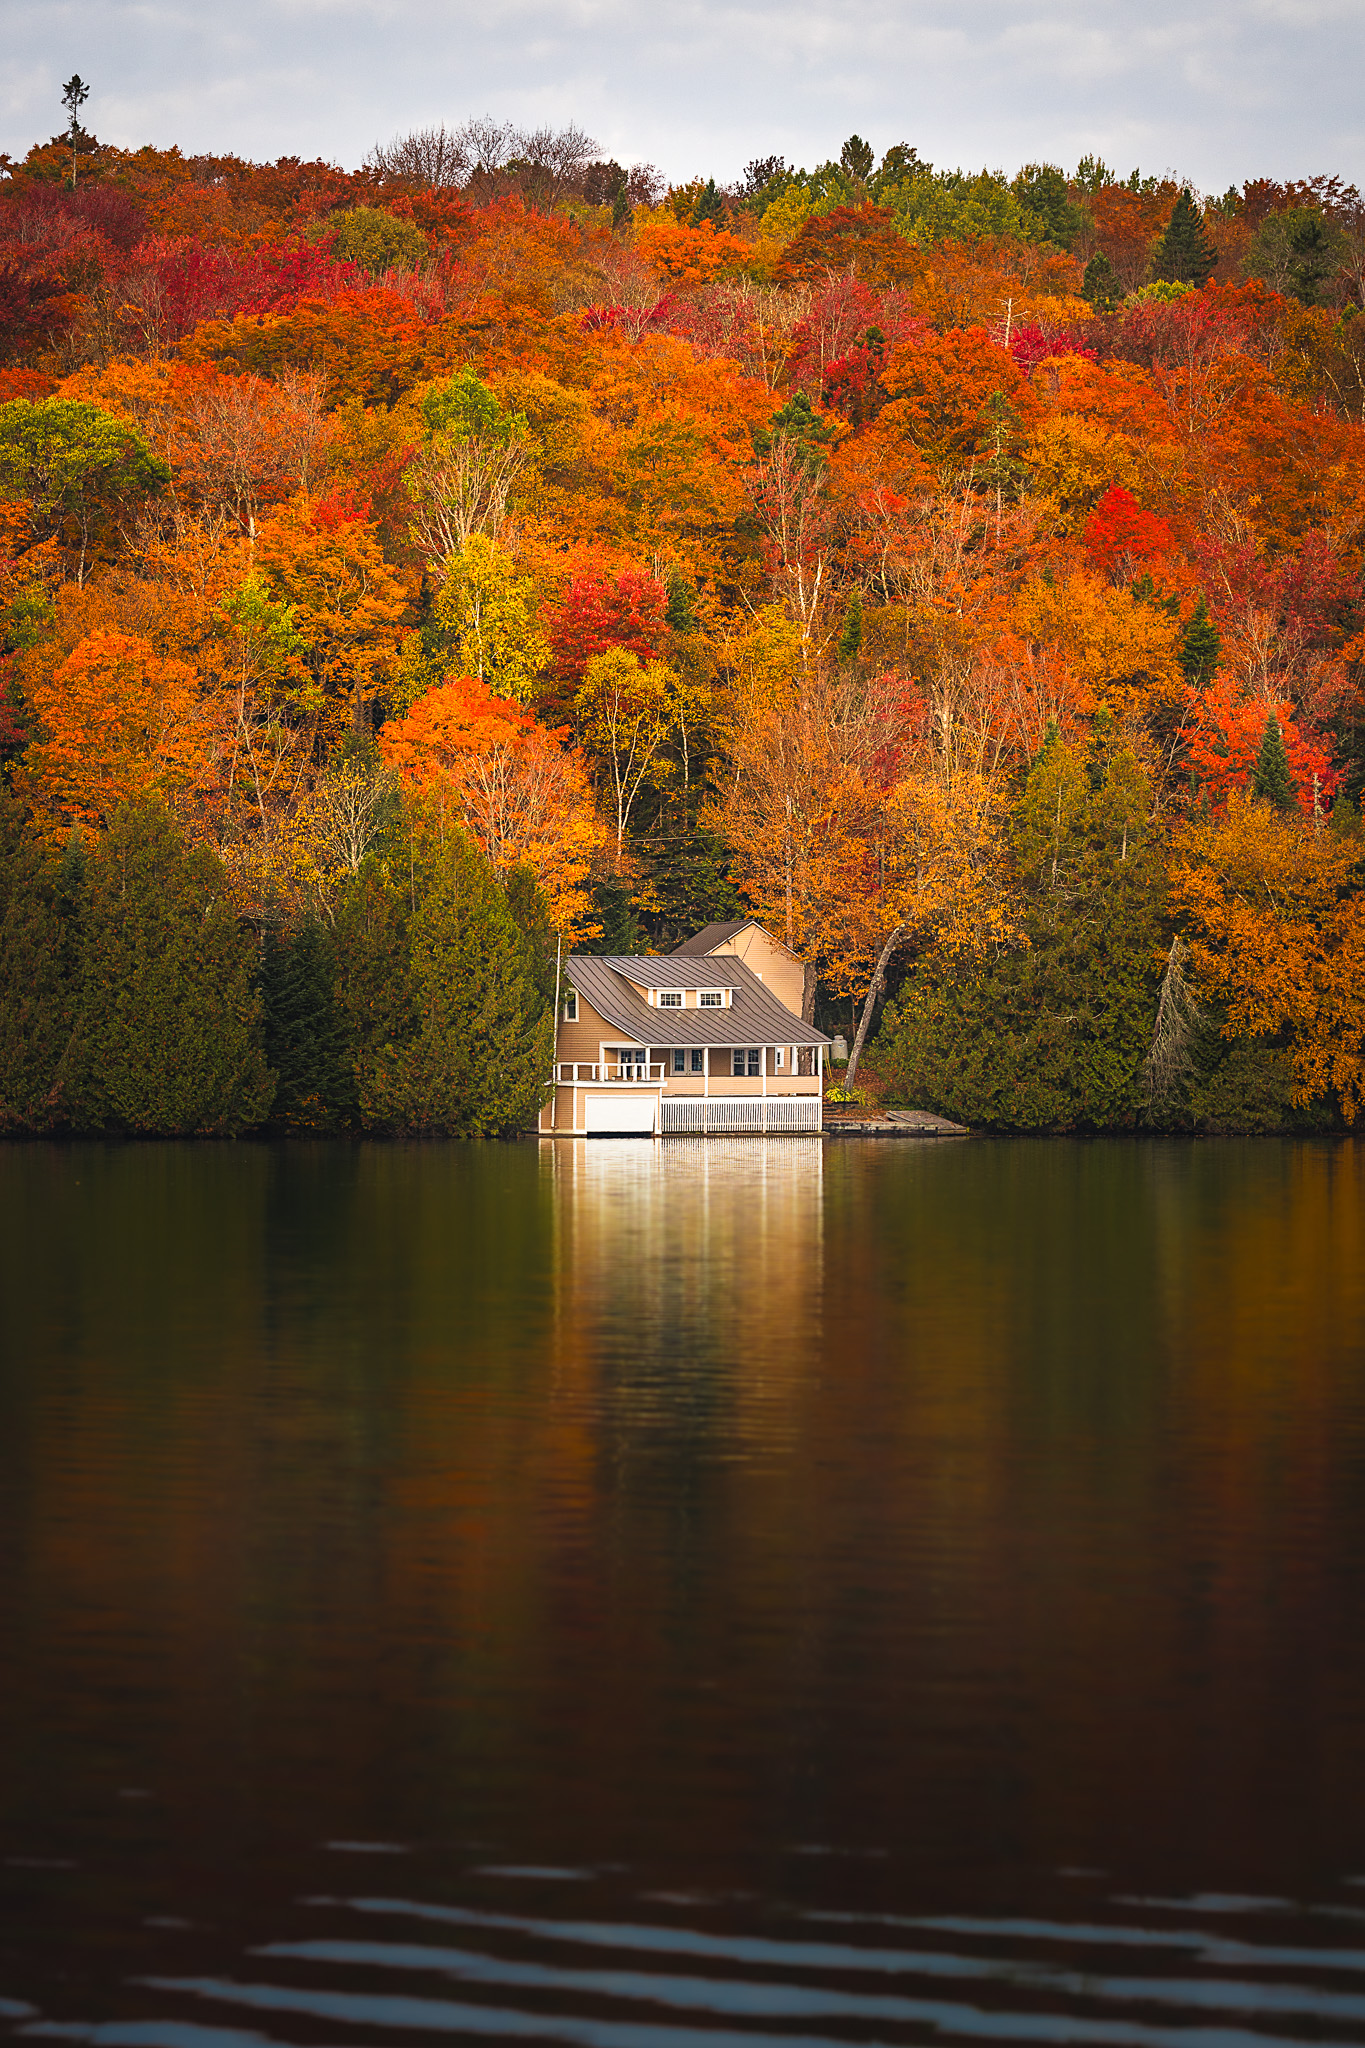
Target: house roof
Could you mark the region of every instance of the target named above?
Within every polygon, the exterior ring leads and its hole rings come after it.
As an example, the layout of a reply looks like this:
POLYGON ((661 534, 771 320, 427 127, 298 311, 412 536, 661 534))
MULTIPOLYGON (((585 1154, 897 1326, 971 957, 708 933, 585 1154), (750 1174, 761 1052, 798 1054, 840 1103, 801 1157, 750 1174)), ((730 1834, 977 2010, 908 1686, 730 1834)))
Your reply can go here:
POLYGON ((740 920, 711 923, 673 949, 671 957, 707 955, 748 928, 757 931, 772 945, 793 959, 800 957, 781 941, 776 939, 753 917, 740 920))
POLYGON ((735 921, 711 923, 673 949, 672 957, 705 955, 753 923, 753 918, 735 921))
POLYGON ((701 979, 693 971, 676 981, 645 980, 641 970, 655 971, 668 963, 634 956, 598 956, 574 954, 564 963, 569 980, 586 1002, 633 1045, 652 1047, 717 1046, 780 1044, 806 1046, 829 1045, 829 1038, 798 1018, 740 960, 727 958, 723 982, 701 979), (689 1008, 661 1010, 646 1003, 630 986, 631 977, 647 986, 729 986, 733 991, 731 1006, 720 1009, 689 1008))

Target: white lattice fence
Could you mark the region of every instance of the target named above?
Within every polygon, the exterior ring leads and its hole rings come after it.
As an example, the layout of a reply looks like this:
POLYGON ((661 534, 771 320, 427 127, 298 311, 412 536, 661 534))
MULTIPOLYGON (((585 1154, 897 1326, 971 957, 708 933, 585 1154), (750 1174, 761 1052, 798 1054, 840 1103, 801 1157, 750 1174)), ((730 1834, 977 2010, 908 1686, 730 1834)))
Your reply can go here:
POLYGON ((665 1097, 661 1103, 663 1135, 777 1134, 818 1131, 821 1127, 820 1100, 815 1096, 752 1098, 748 1097, 665 1097))

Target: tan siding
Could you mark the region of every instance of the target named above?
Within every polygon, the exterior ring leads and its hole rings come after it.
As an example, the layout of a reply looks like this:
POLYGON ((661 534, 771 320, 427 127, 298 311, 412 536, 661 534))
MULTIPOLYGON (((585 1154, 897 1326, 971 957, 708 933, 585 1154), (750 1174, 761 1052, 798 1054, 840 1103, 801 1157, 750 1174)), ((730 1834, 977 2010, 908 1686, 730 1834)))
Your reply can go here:
POLYGON ((751 925, 745 928, 732 939, 724 940, 707 958, 730 952, 742 960, 761 979, 772 994, 799 1018, 801 1011, 804 989, 804 968, 802 963, 777 944, 759 927, 751 925))

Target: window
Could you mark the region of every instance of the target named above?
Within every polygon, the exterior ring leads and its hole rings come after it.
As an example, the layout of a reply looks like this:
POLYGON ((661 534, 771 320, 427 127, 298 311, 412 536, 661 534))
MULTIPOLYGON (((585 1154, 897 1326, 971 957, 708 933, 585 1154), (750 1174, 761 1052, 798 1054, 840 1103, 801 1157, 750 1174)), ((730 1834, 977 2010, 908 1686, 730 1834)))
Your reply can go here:
POLYGON ((781 1047, 776 1047, 774 1055, 774 1064, 776 1070, 781 1070, 784 1065, 784 1049, 781 1047))
POLYGON ((570 991, 564 999, 563 1010, 564 1022, 577 1022, 578 1010, 578 1000, 576 991, 570 991))
POLYGON ((732 1073, 733 1077, 746 1077, 758 1078, 760 1074, 760 1050, 756 1048, 733 1048, 732 1073))
POLYGON ((723 1006, 722 990, 704 990, 700 992, 699 1002, 701 1007, 717 1008, 723 1006))
POLYGON ((703 1049, 692 1049, 691 1054, 691 1072, 695 1074, 705 1073, 705 1054, 703 1049))
POLYGON ((684 1049, 674 1049, 672 1055, 672 1070, 674 1074, 683 1074, 686 1069, 686 1057, 684 1049))
POLYGON ((682 992, 678 990, 661 990, 658 995, 658 1007, 682 1008, 682 992))

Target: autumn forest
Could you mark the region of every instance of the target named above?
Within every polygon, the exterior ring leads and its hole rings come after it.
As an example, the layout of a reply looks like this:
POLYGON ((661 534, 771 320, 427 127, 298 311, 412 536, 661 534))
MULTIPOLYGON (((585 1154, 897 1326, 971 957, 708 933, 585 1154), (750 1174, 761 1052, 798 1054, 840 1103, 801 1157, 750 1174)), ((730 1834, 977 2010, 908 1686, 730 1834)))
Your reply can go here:
POLYGON ((985 1130, 1283 1131, 1351 1124, 1365 1093, 1365 200, 1338 176, 1248 180, 1220 196, 1098 161, 974 174, 853 138, 814 171, 757 158, 733 187, 609 162, 577 128, 525 133, 487 119, 378 143, 361 170, 107 146, 84 127, 74 78, 67 127, 0 174, 0 1132, 512 1134, 532 1122, 549 1072, 559 951, 667 950, 708 920, 750 914, 819 967, 809 1009, 853 1046, 844 1093, 939 1110, 985 1130))

